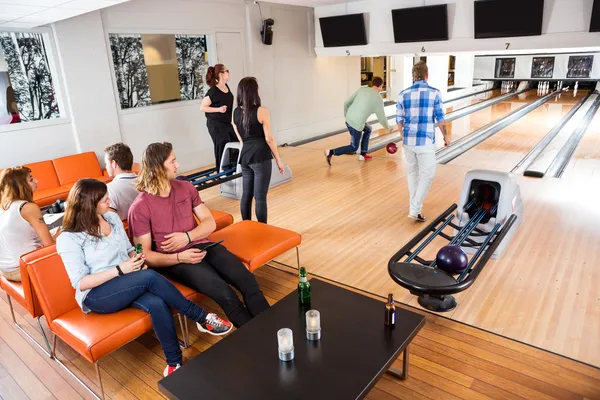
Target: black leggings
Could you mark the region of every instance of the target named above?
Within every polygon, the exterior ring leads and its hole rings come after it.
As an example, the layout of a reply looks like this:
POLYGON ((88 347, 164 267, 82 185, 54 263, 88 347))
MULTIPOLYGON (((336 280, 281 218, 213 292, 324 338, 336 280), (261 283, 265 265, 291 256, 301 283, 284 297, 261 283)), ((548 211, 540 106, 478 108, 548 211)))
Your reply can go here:
MULTIPOLYGON (((230 142, 238 142, 237 135, 236 137, 232 124, 209 120, 207 124, 208 130, 214 144, 214 151, 216 167, 219 171, 221 164, 221 160, 226 144, 230 142)), ((237 157, 238 151, 234 150, 230 152, 230 158, 229 162, 233 164, 237 164, 237 157)))
POLYGON ((256 214, 258 221, 263 223, 267 223, 267 194, 270 183, 272 171, 272 160, 268 160, 261 162, 242 166, 243 188, 243 194, 240 202, 241 214, 243 220, 252 220, 252 200, 254 196, 255 203, 256 214))

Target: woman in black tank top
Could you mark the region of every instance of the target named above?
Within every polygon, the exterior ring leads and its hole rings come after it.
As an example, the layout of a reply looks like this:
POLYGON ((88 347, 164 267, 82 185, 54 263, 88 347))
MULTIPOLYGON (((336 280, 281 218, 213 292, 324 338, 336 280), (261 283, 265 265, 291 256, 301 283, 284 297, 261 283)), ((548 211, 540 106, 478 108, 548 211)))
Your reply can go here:
POLYGON ((262 106, 258 91, 258 85, 255 78, 248 77, 241 80, 238 86, 237 100, 238 106, 233 113, 234 129, 239 140, 243 143, 240 158, 243 180, 243 192, 240 207, 243 220, 251 220, 252 213, 251 209, 253 196, 256 203, 255 208, 256 215, 259 222, 267 223, 267 195, 271 177, 272 159, 275 158, 279 172, 284 174, 284 165, 279 155, 276 142, 272 134, 269 110, 262 106))
MULTIPOLYGON (((234 98, 232 93, 227 84, 230 78, 229 70, 222 64, 217 64, 213 67, 209 67, 206 76, 206 82, 211 86, 202 102, 200 107, 202 111, 206 113, 207 124, 208 130, 214 144, 214 151, 217 171, 220 169, 222 155, 226 144, 230 142, 238 142, 237 138, 232 128, 231 122, 234 98)), ((231 152, 230 163, 236 163, 237 157, 237 151, 231 152)))

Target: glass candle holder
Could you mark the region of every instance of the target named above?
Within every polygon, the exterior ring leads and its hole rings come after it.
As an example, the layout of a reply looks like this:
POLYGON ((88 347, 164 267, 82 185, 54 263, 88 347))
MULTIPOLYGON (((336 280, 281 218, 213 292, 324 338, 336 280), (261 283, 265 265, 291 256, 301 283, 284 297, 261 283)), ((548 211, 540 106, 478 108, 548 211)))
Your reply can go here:
POLYGON ((309 310, 306 314, 306 331, 307 339, 315 341, 321 339, 321 332, 320 315, 319 311, 315 310, 309 310))
POLYGON ((293 334, 292 329, 286 328, 282 328, 277 332, 278 346, 279 358, 283 361, 291 361, 294 357, 293 334))

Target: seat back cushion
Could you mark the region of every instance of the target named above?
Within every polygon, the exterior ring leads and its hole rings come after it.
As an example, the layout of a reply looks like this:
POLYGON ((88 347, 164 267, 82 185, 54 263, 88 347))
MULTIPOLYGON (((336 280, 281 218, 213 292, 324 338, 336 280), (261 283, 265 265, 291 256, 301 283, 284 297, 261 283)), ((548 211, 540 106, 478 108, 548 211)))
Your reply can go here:
POLYGON ((21 256, 20 263, 21 282, 23 287, 23 292, 26 303, 26 307, 33 317, 37 317, 44 314, 43 313, 39 300, 32 283, 27 270, 27 264, 44 258, 52 254, 56 253, 56 249, 55 244, 32 251, 21 256))
POLYGON ((73 183, 83 178, 97 178, 103 176, 96 154, 93 152, 86 152, 80 154, 72 155, 55 159, 52 161, 61 186, 73 183))
POLYGON ((24 165, 31 169, 33 177, 38 180, 38 190, 42 190, 51 188, 55 188, 60 186, 58 177, 55 170, 54 166, 51 160, 46 160, 48 161, 43 161, 24 165))
POLYGON ((61 258, 56 252, 54 252, 45 256, 26 262, 28 274, 40 302, 42 309, 47 320, 51 325, 53 320, 69 311, 79 307, 75 300, 75 291, 71 284, 61 258))

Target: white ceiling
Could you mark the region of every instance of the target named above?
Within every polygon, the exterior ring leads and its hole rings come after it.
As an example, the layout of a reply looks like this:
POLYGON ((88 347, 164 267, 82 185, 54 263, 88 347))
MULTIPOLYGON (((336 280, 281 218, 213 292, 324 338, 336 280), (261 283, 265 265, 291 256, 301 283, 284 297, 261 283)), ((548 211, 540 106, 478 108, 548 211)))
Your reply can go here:
POLYGON ((330 4, 338 4, 351 2, 360 0, 267 0, 264 2, 275 3, 286 4, 313 7, 330 4))
MULTIPOLYGON (((4 27, 21 28, 30 28, 55 22, 99 9, 111 6, 131 0, 0 0, 0 28, 4 27)), ((275 3, 298 5, 313 7, 328 4, 337 4, 350 2, 359 0, 268 0, 268 2, 275 3)))
POLYGON ((92 11, 128 1, 130 0, 0 0, 0 28, 4 27, 21 28, 30 28, 50 23, 69 18, 92 11))

